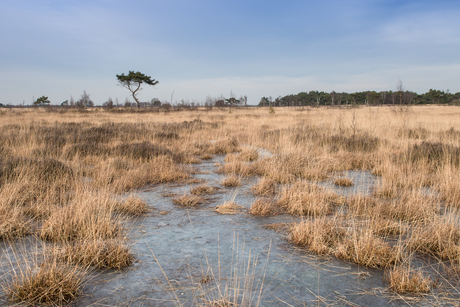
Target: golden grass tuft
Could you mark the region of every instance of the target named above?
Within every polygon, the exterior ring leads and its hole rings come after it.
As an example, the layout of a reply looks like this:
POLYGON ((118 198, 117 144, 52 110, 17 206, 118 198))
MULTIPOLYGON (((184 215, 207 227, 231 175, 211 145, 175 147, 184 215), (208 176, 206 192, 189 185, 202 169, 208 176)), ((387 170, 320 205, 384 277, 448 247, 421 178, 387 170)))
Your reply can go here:
POLYGON ((135 216, 140 216, 146 213, 150 212, 150 210, 146 202, 136 196, 131 196, 124 200, 125 201, 116 202, 114 210, 118 212, 124 214, 135 216))
POLYGON ((230 154, 226 156, 225 161, 228 162, 233 162, 237 161, 248 162, 256 161, 259 157, 259 155, 256 149, 246 149, 241 152, 242 153, 236 154, 230 154))
POLYGON ((350 261, 363 266, 374 268, 385 268, 398 263, 402 260, 402 248, 399 246, 394 247, 375 235, 372 229, 358 229, 354 228, 350 231, 348 231, 347 236, 338 245, 333 254, 338 258, 350 261))
POLYGON ((216 207, 215 210, 217 212, 220 214, 238 214, 242 212, 245 208, 246 207, 241 206, 234 202, 232 201, 228 201, 230 202, 225 202, 225 203, 216 207))
POLYGON ((265 178, 260 179, 258 183, 251 188, 251 190, 254 195, 261 196, 271 196, 276 194, 276 183, 273 179, 263 177, 265 178))
POLYGON ((334 183, 335 185, 343 187, 349 187, 353 186, 353 181, 347 178, 339 178, 334 181, 334 183))
POLYGON ((391 219, 409 222, 421 222, 426 221, 437 215, 439 212, 439 208, 438 201, 433 197, 419 193, 408 192, 399 197, 389 201, 380 203, 378 210, 380 216, 391 219))
POLYGON ((341 197, 334 193, 326 190, 316 185, 305 182, 298 182, 284 189, 278 202, 279 206, 285 209, 288 213, 303 216, 303 215, 320 216, 327 215, 332 213, 334 206, 339 205, 343 205, 345 202, 345 198, 341 197))
POLYGON ((215 187, 211 187, 206 185, 198 185, 200 186, 192 187, 190 189, 191 194, 196 195, 208 195, 213 194, 215 193, 217 189, 215 187))
POLYGON ((110 241, 92 240, 90 241, 80 241, 66 244, 61 253, 58 254, 58 259, 70 263, 85 266, 93 266, 102 269, 106 268, 111 269, 122 269, 130 266, 134 262, 134 257, 128 246, 116 241, 110 241))
POLYGON ((334 248, 343 238, 346 234, 345 230, 337 219, 330 219, 323 217, 319 218, 309 219, 292 225, 289 231, 290 232, 289 237, 290 241, 298 245, 307 247, 310 250, 315 253, 322 254, 329 254, 333 252, 334 248))
POLYGON ((433 281, 430 277, 425 275, 422 271, 413 269, 409 266, 397 266, 388 270, 386 273, 386 281, 388 282, 390 290, 400 294, 408 294, 406 293, 415 294, 428 293, 434 285, 433 281))
POLYGON ((441 218, 437 217, 426 224, 417 224, 412 230, 407 242, 407 247, 412 251, 434 256, 438 258, 452 261, 460 258, 460 227, 457 218, 453 217, 447 218, 441 218))
POLYGON ((213 158, 214 157, 210 154, 208 153, 204 153, 200 155, 200 159, 205 160, 209 160, 213 158))
POLYGON ((400 262, 403 255, 400 247, 393 247, 383 240, 374 235, 373 231, 367 228, 361 229, 354 227, 344 227, 343 222, 335 218, 329 218, 323 217, 321 218, 311 219, 295 224, 291 227, 289 237, 292 242, 298 245, 304 246, 313 252, 320 254, 327 254, 336 256, 338 258, 353 262, 360 265, 373 268, 385 268, 400 262))
POLYGON ((227 177, 223 180, 222 180, 221 184, 226 187, 236 187, 241 185, 241 179, 239 176, 235 175, 232 175, 227 177))
POLYGON ((68 303, 80 294, 82 288, 86 277, 86 272, 80 270, 76 267, 69 266, 60 264, 55 261, 41 263, 37 268, 29 268, 16 274, 8 284, 4 285, 5 291, 10 299, 18 303, 30 305, 43 304, 61 306, 68 303))
POLYGON ((15 208, 11 209, 0 209, 0 240, 10 240, 28 235, 31 231, 29 223, 25 218, 22 212, 18 209, 15 208))
POLYGON ((249 210, 249 213, 256 216, 268 216, 278 214, 280 211, 279 207, 277 207, 276 203, 271 200, 267 199, 260 198, 255 201, 252 205, 249 210))
POLYGON ((49 218, 44 221, 40 233, 41 239, 56 242, 66 242, 76 240, 101 239, 108 239, 116 237, 122 233, 122 228, 120 219, 113 214, 117 203, 111 199, 110 195, 105 193, 97 194, 90 192, 81 192, 73 202, 67 206, 54 211, 49 218))
POLYGON ((173 203, 177 205, 180 205, 186 207, 195 207, 206 202, 206 201, 203 197, 195 195, 185 194, 184 195, 177 197, 173 198, 173 203))
POLYGON ((212 143, 210 147, 208 149, 208 153, 211 154, 225 154, 242 151, 241 150, 238 143, 238 141, 234 138, 230 138, 226 139, 218 140, 216 142, 212 143))
POLYGON ((358 216, 369 217, 375 215, 375 209, 379 203, 378 199, 372 197, 360 195, 354 195, 348 199, 348 215, 353 216, 358 216))
POLYGON ((384 236, 393 235, 401 235, 405 234, 408 228, 407 226, 400 221, 399 222, 377 217, 375 217, 369 222, 369 226, 376 235, 384 236))
POLYGON ((235 162, 230 162, 226 163, 218 169, 218 173, 227 174, 232 175, 230 174, 246 177, 254 176, 256 175, 256 171, 253 165, 252 164, 248 164, 244 162, 238 161, 233 161, 235 162))
POLYGON ((156 184, 172 182, 183 182, 190 178, 190 174, 185 167, 176 164, 172 158, 167 156, 158 156, 141 163, 137 161, 126 168, 120 169, 114 168, 113 163, 102 163, 94 168, 90 174, 92 178, 92 185, 99 189, 105 189, 109 188, 118 193, 124 192, 140 188, 152 184, 156 184))

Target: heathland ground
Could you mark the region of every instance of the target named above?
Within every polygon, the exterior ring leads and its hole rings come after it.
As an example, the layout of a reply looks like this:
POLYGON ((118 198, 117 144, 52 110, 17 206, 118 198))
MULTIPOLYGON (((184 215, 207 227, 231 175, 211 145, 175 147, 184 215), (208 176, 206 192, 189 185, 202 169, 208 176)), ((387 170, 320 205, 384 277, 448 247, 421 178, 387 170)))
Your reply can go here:
MULTIPOLYGON (((42 109, 7 109, 0 112, 0 239, 2 244, 1 269, 2 301, 11 304, 29 304, 48 303, 58 305, 76 302, 89 291, 86 285, 94 275, 104 276, 102 272, 126 272, 138 260, 128 225, 154 215, 156 219, 168 220, 168 214, 142 198, 142 189, 174 184, 189 189, 181 194, 163 193, 176 210, 215 210, 218 214, 247 215, 255 219, 273 216, 293 216, 291 222, 275 224, 270 228, 305 253, 384 272, 385 292, 410 303, 415 299, 430 299, 428 304, 458 304, 460 264, 460 124, 458 107, 429 105, 346 108, 275 108, 273 113, 266 108, 225 108, 182 110, 110 110, 93 109, 85 111, 42 109), (346 174, 351 170, 364 171, 379 179, 372 190, 361 193, 339 193, 320 184, 328 180, 343 190, 358 184, 346 174), (248 191, 255 197, 251 204, 243 206, 229 196, 224 203, 216 203, 217 195, 234 191, 250 184, 248 191), (199 176, 214 169, 204 170, 205 161, 212 161, 216 173, 223 178, 217 184, 211 184, 199 176), (36 243, 23 249, 16 247, 25 237, 36 243)), ((242 284, 233 285, 234 292, 193 300, 191 304, 206 306, 265 305, 263 297, 247 299, 244 293, 253 291, 242 284)), ((205 284, 216 276, 205 274, 198 284, 205 284)), ((185 306, 180 297, 172 296, 172 304, 185 306)), ((251 272, 242 270, 247 280, 251 272)), ((327 304, 319 296, 316 303, 327 304)), ((175 288, 170 282, 165 288, 175 288)))

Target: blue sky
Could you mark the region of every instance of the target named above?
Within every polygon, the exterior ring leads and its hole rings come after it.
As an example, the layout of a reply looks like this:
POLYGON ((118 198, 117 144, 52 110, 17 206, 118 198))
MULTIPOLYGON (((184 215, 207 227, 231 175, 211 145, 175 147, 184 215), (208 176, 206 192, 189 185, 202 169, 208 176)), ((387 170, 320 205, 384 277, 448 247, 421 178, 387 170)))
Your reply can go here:
POLYGON ((174 100, 202 101, 208 96, 247 95, 249 104, 256 104, 262 96, 277 96, 313 90, 334 91, 395 90, 398 80, 402 80, 406 89, 421 93, 433 88, 460 92, 460 1, 384 1, 380 0, 352 1, 270 1, 170 0, 166 1, 72 0, 0 0, 0 103, 31 104, 33 97, 48 96, 54 105, 72 97, 78 100, 85 89, 96 104, 101 104, 110 97, 122 103, 131 95, 126 89, 117 86, 115 75, 133 70, 142 72, 159 81, 155 88, 145 87, 139 95, 141 102, 156 98, 169 101, 174 90, 174 100))

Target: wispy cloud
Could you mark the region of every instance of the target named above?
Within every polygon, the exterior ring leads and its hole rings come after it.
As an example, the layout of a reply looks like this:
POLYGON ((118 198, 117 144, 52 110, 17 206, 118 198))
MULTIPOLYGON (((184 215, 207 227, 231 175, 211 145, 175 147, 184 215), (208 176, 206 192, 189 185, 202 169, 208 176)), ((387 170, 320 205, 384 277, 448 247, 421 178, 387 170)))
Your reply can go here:
POLYGON ((154 89, 145 89, 141 94, 144 100, 154 97, 169 99, 173 89, 177 99, 201 100, 208 95, 228 95, 230 90, 258 101, 261 96, 275 96, 311 90, 323 90, 350 91, 392 89, 400 77, 411 89, 421 92, 433 87, 459 91, 459 76, 453 68, 460 64, 460 23, 457 17, 460 13, 460 4, 450 0, 431 1, 335 0, 316 2, 294 0, 286 2, 254 0, 250 1, 239 0, 223 2, 207 0, 191 2, 183 0, 157 1, 138 0, 135 4, 121 0, 59 1, 5 0, 0 3, 0 39, 0 79, 3 85, 0 102, 22 102, 37 92, 64 100, 85 90, 91 93, 94 100, 100 102, 111 96, 123 99, 129 95, 116 85, 115 75, 130 70, 139 70, 159 80, 160 84, 154 89))

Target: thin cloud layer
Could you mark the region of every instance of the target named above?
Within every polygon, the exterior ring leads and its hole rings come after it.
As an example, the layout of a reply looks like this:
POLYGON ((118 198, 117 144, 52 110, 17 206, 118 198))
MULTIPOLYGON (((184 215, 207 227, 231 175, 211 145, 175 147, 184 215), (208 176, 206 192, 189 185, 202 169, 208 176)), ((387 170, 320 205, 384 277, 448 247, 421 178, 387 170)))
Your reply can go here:
POLYGON ((289 1, 282 4, 277 1, 229 1, 225 3, 207 0, 195 2, 181 0, 163 1, 58 1, 7 0, 0 3, 0 42, 0 79, 3 85, 0 97, 0 103, 29 104, 34 96, 48 95, 54 105, 68 99, 72 94, 76 99, 85 89, 97 105, 112 97, 124 101, 130 94, 116 86, 115 75, 130 70, 138 70, 160 81, 155 89, 145 88, 139 97, 145 101, 154 97, 169 101, 174 90, 174 100, 203 101, 206 96, 229 95, 230 90, 239 95, 248 95, 250 103, 256 104, 262 96, 276 96, 312 90, 337 91, 394 90, 398 79, 403 80, 407 89, 423 93, 431 88, 459 91, 460 39, 460 4, 455 1, 330 1, 289 1))

